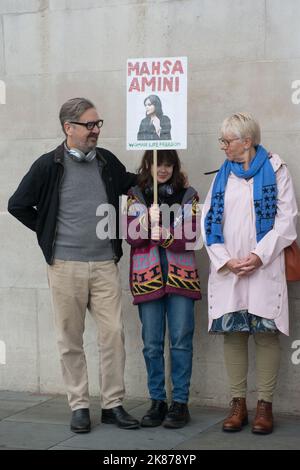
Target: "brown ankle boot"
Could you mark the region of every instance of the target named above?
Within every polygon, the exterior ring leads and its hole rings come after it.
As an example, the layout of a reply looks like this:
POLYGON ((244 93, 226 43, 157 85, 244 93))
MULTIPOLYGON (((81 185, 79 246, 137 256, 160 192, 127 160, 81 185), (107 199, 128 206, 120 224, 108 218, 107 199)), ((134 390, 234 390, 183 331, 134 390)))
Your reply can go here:
POLYGON ((263 400, 259 400, 257 404, 256 416, 253 423, 252 430, 253 433, 263 434, 267 434, 272 433, 273 429, 272 402, 267 402, 263 400))
POLYGON ((231 400, 231 411, 229 415, 223 423, 223 431, 235 432, 236 431, 241 431, 243 425, 248 424, 248 415, 245 398, 240 398, 236 397, 231 400))

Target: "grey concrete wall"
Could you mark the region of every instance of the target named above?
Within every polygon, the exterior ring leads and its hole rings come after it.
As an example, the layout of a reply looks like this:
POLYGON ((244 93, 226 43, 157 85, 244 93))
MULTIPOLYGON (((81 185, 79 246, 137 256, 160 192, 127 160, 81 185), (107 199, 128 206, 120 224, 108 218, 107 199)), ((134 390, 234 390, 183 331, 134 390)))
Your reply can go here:
MULTIPOLYGON (((126 58, 188 55, 189 66, 188 89, 188 149, 180 153, 192 185, 198 188, 202 201, 212 180, 202 172, 218 168, 223 158, 217 144, 218 126, 225 116, 234 111, 247 110, 255 114, 261 122, 264 146, 284 157, 293 175, 297 194, 300 203, 300 106, 292 103, 292 82, 300 78, 300 2, 295 0, 163 0, 0 0, 0 79, 6 83, 6 105, 0 104, 0 328, 0 340, 6 344, 6 364, 0 364, 0 389, 46 392, 63 392, 48 292, 45 265, 33 234, 6 213, 7 201, 31 163, 42 153, 52 148, 63 139, 57 116, 61 103, 73 96, 87 96, 95 102, 105 122, 101 136, 101 145, 110 149, 133 171, 137 166, 142 154, 125 151, 125 124, 126 108, 125 72, 126 58)), ((222 337, 207 336, 206 290, 208 261, 203 249, 198 256, 204 299, 197 305, 197 323, 194 342, 195 351, 191 398, 202 404, 226 405, 229 397, 222 353, 222 337)), ((300 365, 292 362, 293 342, 300 339, 300 300, 299 283, 290 287, 291 336, 282 338, 282 364, 276 401, 277 410, 299 413, 300 365)), ((121 263, 127 355, 126 381, 128 396, 147 396, 145 369, 141 350, 140 327, 128 288, 128 250, 125 244, 125 255, 121 263)), ((85 343, 88 357, 91 394, 98 394, 97 365, 97 351, 93 326, 88 317, 85 343)), ((249 378, 249 401, 252 406, 256 399, 253 346, 251 344, 251 364, 249 378)))

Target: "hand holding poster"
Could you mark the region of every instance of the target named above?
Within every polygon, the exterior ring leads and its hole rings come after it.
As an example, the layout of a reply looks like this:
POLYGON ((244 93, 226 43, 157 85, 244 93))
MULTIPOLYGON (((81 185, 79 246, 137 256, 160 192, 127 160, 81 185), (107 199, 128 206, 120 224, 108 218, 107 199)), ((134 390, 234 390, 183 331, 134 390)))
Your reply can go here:
POLYGON ((179 149, 186 148, 187 136, 187 57, 182 57, 172 58, 131 59, 127 60, 127 150, 179 149))

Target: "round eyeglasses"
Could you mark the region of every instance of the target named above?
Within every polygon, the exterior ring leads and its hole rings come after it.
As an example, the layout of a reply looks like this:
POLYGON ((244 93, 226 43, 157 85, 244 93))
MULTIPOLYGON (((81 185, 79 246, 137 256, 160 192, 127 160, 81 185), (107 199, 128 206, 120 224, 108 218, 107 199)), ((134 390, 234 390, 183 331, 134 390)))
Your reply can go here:
POLYGON ((240 140, 240 138, 235 138, 228 140, 230 139, 219 138, 218 141, 220 145, 228 147, 230 146, 231 142, 238 140, 240 140))

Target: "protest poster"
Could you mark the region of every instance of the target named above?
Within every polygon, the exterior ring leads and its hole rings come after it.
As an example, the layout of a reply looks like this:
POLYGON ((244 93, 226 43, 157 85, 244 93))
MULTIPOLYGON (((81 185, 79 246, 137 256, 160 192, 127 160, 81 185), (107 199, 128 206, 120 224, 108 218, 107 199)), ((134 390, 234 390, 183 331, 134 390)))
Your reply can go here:
POLYGON ((187 57, 166 57, 164 58, 150 58, 128 59, 127 64, 127 150, 183 149, 187 148, 187 57))

